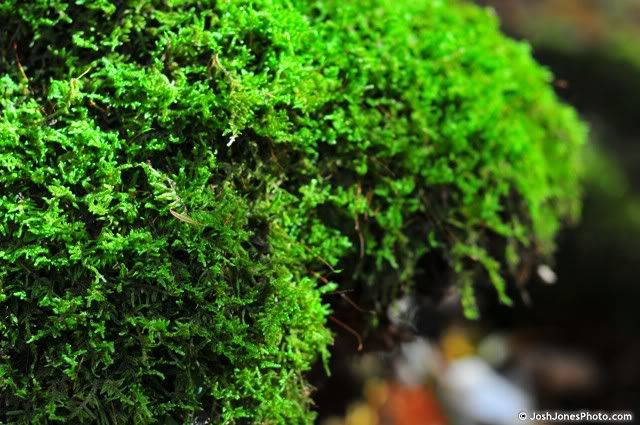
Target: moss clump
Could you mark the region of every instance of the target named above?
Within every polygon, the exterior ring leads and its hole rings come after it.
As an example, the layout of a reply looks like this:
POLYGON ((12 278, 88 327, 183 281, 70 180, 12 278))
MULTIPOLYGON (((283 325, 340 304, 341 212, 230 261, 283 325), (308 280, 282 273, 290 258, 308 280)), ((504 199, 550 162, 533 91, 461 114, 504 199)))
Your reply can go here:
POLYGON ((381 303, 412 283, 417 260, 436 250, 455 271, 468 315, 476 314, 470 282, 484 273, 506 303, 505 277, 518 266, 522 252, 548 253, 559 222, 578 213, 578 148, 585 134, 573 111, 559 104, 548 85, 551 76, 532 61, 527 46, 500 36, 494 16, 479 8, 440 1, 162 1, 6 1, 0 3, 0 421, 4 423, 189 423, 203 412, 216 423, 299 423, 311 421, 307 386, 302 375, 319 353, 326 357, 331 335, 324 325, 328 309, 320 297, 342 278, 338 268, 350 271, 345 280, 381 303))

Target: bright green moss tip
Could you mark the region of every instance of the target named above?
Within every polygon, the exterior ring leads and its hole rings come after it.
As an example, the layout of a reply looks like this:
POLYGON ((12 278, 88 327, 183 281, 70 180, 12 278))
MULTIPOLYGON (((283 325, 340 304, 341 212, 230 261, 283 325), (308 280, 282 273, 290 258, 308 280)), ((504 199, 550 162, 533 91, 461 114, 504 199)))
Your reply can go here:
POLYGON ((414 283, 416 266, 427 253, 438 253, 454 271, 468 316, 476 315, 473 286, 480 279, 493 283, 502 302, 510 303, 505 283, 522 268, 522 253, 549 254, 559 225, 576 217, 579 207, 579 153, 586 131, 572 110, 559 103, 549 86, 551 75, 532 61, 528 47, 502 37, 492 14, 477 7, 437 0, 346 1, 114 1, 8 0, 0 3, 0 422, 7 424, 82 423, 111 424, 189 424, 202 414, 216 423, 295 424, 313 421, 305 373, 320 355, 326 358, 331 336, 325 324, 329 309, 322 294, 335 288, 326 279, 356 288, 380 306, 414 283))

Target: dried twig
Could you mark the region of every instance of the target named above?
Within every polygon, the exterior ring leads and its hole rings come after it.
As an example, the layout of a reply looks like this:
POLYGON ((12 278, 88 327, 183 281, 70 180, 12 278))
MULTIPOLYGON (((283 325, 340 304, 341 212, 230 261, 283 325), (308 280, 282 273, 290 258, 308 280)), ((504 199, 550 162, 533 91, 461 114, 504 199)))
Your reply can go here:
POLYGON ((175 211, 172 209, 170 209, 170 212, 173 216, 179 220, 192 225, 204 226, 204 224, 199 222, 184 214, 179 213, 175 211))

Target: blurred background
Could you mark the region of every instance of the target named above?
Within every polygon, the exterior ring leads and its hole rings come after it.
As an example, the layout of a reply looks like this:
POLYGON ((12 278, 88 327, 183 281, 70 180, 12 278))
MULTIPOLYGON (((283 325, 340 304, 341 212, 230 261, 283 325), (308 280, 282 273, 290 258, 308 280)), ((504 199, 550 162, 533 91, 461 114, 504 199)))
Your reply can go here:
MULTIPOLYGON (((312 379, 317 388, 315 399, 321 425, 485 425, 518 424, 518 411, 575 410, 640 412, 640 172, 640 0, 477 0, 481 5, 495 10, 507 35, 530 42, 535 58, 553 72, 557 94, 578 109, 591 128, 591 143, 586 152, 587 175, 582 222, 560 234, 554 263, 540 265, 514 308, 498 306, 492 291, 481 297, 482 318, 474 323, 460 319, 455 296, 445 293, 437 308, 426 299, 408 298, 397 301, 387 312, 389 326, 373 335, 363 335, 366 355, 357 353, 357 336, 337 325, 331 377, 312 379)), ((370 315, 364 306, 350 306, 354 316, 370 315)), ((346 294, 341 302, 351 304, 346 294)))

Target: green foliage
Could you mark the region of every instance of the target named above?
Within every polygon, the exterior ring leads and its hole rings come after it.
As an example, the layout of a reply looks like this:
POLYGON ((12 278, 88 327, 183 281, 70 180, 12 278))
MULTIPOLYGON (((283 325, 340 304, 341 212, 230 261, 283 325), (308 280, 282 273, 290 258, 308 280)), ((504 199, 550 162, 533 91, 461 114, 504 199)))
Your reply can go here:
POLYGON ((190 423, 203 412, 216 423, 308 423, 313 419, 304 374, 319 354, 326 358, 331 336, 324 323, 329 310, 321 296, 336 285, 351 286, 381 304, 409 286, 431 284, 414 281, 420 260, 428 253, 439 253, 457 274, 467 314, 476 315, 472 283, 486 276, 507 304, 505 263, 515 267, 522 252, 550 253, 558 225, 579 213, 579 146, 586 135, 573 110, 559 104, 548 85, 550 74, 533 63, 527 46, 503 38, 488 11, 444 1, 195 1, 10 1, 0 3, 0 421, 4 423, 190 423))

